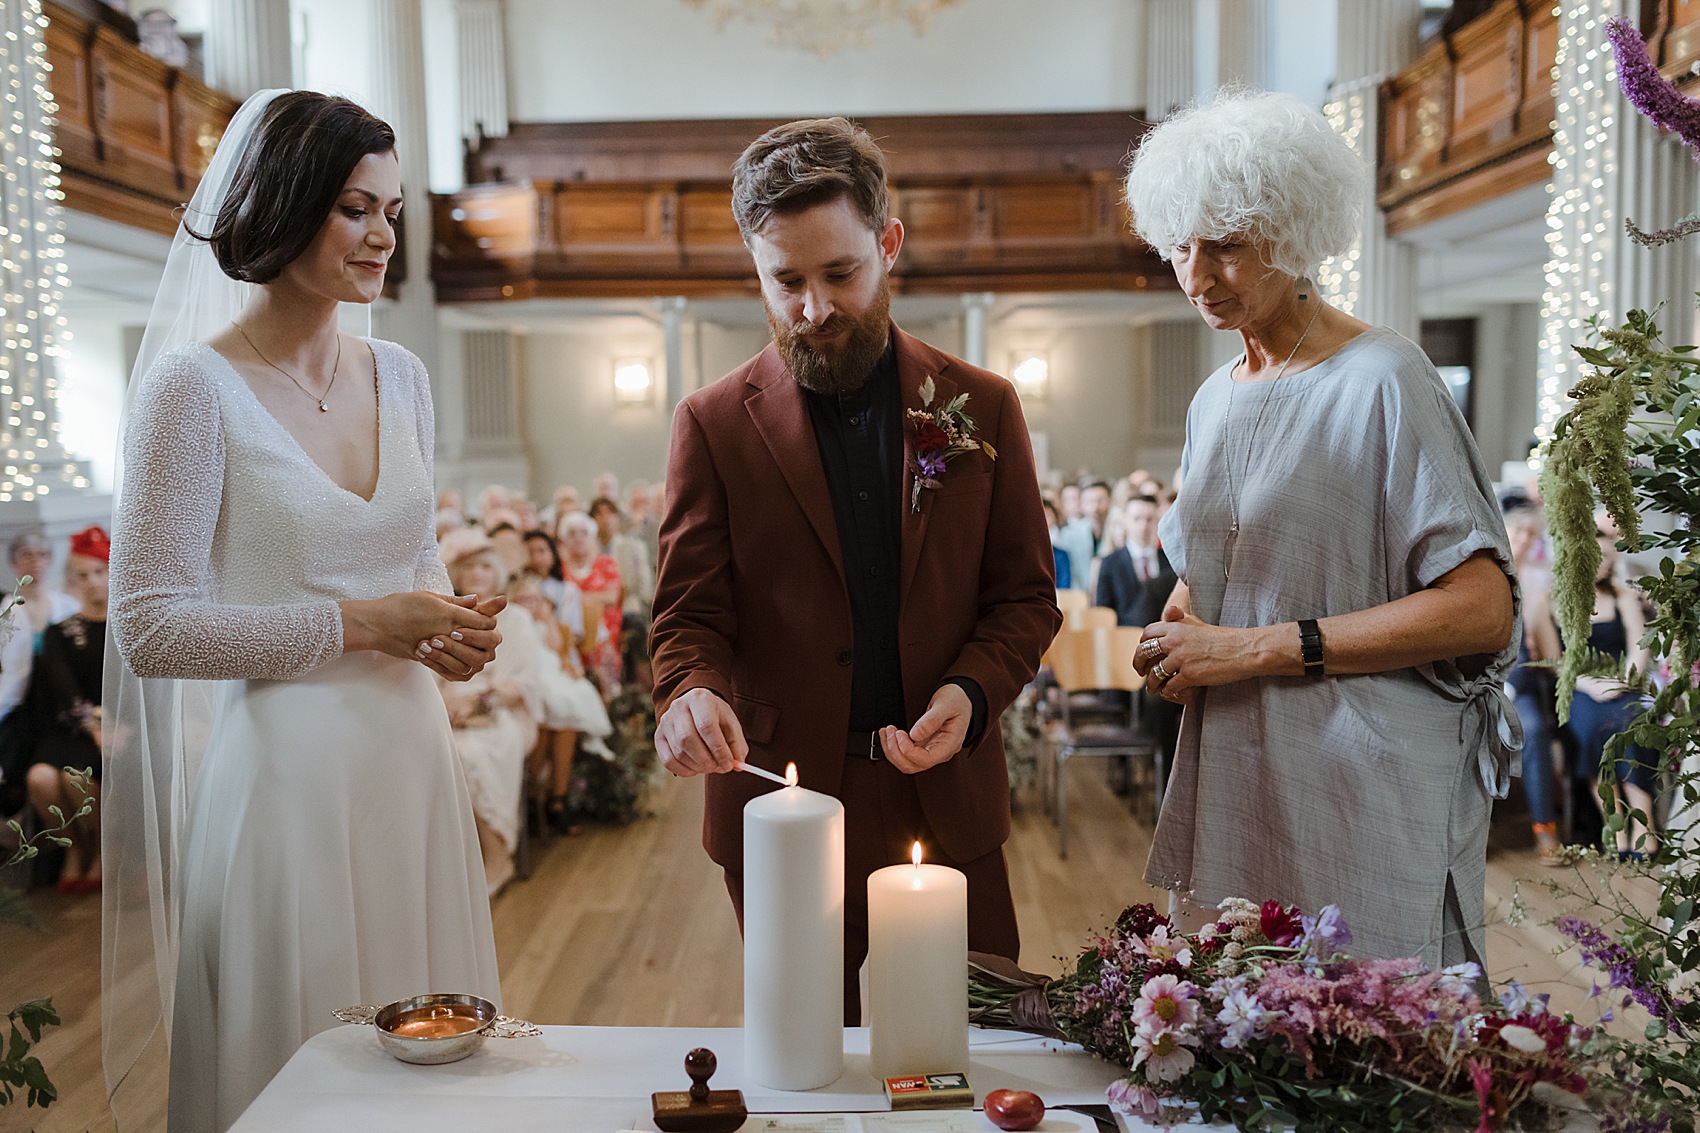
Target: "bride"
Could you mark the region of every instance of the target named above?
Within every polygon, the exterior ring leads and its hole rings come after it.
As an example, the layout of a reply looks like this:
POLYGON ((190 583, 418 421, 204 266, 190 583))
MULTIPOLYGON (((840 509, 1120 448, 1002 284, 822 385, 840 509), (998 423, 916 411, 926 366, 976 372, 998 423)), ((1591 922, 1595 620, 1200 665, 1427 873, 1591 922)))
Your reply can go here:
POLYGON ((111 569, 117 720, 107 753, 109 849, 119 857, 107 898, 105 1063, 116 1111, 136 1065, 168 1036, 172 1133, 227 1129, 305 1039, 333 1024, 333 1009, 441 990, 500 1000, 491 924, 470 800, 433 675, 464 681, 493 657, 501 598, 453 597, 433 540, 433 423, 427 373, 403 347, 339 331, 339 303, 369 304, 380 295, 402 199, 392 129, 351 102, 310 92, 266 91, 240 109, 186 213, 150 324, 128 422, 111 569))

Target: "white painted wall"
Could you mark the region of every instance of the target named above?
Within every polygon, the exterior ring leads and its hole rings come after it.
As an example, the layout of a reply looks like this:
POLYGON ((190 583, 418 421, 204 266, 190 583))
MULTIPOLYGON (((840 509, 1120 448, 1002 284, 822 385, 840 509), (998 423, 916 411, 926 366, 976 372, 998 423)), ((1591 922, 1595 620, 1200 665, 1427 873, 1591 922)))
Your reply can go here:
POLYGON ((71 454, 89 460, 93 492, 104 494, 113 492, 119 422, 128 380, 128 361, 122 324, 80 319, 62 350, 57 366, 58 390, 55 400, 59 439, 71 454))
POLYGON ((1144 0, 967 0, 939 14, 930 33, 919 38, 905 22, 875 31, 873 49, 848 49, 825 59, 769 43, 764 28, 737 20, 717 32, 709 14, 680 0, 509 0, 506 8, 513 118, 523 121, 575 121, 734 117, 789 117, 833 113, 860 115, 1133 109, 1141 105, 1142 93, 1144 0))

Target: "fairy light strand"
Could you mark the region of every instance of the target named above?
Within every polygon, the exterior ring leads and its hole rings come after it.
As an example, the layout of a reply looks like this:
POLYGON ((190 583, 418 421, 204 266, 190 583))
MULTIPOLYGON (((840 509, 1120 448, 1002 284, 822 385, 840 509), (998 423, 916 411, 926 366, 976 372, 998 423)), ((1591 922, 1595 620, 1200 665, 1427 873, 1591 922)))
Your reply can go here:
POLYGON ((1570 406, 1568 393, 1582 374, 1572 345, 1584 341, 1590 317, 1612 318, 1615 312, 1614 275, 1618 250, 1619 209, 1616 195, 1619 99, 1615 81, 1615 62, 1604 35, 1604 24, 1623 10, 1623 0, 1571 0, 1555 9, 1561 20, 1554 66, 1555 114, 1547 229, 1548 254, 1541 312, 1542 332, 1538 350, 1539 412, 1535 433, 1538 444, 1528 463, 1538 472, 1557 422, 1570 406))
POLYGON ((6 0, 0 7, 4 84, 0 91, 0 165, 4 203, 0 213, 0 503, 37 500, 55 491, 89 489, 87 463, 70 457, 59 439, 55 408, 58 386, 54 370, 70 335, 61 308, 65 287, 63 197, 52 124, 58 109, 48 85, 44 32, 48 24, 39 0, 6 0))

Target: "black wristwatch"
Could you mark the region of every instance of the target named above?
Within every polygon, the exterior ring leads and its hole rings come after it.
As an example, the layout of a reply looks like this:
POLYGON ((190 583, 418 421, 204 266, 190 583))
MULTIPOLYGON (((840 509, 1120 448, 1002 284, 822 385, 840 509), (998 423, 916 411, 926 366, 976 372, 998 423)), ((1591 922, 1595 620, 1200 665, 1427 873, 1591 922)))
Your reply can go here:
POLYGON ((1323 641, 1318 622, 1314 619, 1303 619, 1298 622, 1305 676, 1320 679, 1324 674, 1324 654, 1323 641))

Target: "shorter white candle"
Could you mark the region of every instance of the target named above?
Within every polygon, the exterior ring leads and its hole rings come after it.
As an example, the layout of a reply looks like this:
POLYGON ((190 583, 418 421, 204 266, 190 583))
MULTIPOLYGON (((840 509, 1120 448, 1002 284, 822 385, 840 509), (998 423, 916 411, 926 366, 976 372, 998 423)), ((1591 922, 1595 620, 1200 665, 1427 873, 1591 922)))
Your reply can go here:
POLYGON ((921 847, 915 843, 912 864, 882 868, 868 877, 870 1062, 875 1077, 968 1070, 967 942, 967 882, 964 873, 948 867, 921 864, 921 847))
POLYGON ((844 810, 838 799, 799 787, 794 763, 786 769, 789 786, 754 798, 744 808, 744 1015, 745 1071, 754 1083, 780 1090, 813 1090, 838 1080, 843 1070, 844 810))

